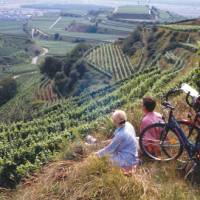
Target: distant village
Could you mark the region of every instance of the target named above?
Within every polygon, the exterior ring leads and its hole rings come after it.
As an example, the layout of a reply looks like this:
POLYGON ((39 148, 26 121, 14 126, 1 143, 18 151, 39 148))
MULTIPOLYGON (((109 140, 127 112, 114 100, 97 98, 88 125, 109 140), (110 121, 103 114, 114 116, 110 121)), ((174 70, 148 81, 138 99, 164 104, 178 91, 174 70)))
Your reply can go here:
POLYGON ((20 8, 0 8, 0 19, 8 19, 17 20, 28 19, 35 16, 43 16, 45 12, 45 10, 30 9, 20 8))

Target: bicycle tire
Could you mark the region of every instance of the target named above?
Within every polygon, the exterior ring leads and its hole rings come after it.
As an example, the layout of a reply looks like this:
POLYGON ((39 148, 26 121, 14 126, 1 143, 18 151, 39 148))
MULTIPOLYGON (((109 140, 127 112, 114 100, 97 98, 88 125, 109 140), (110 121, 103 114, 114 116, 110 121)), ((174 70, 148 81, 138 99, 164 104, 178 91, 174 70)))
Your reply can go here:
POLYGON ((200 133, 200 128, 190 122, 183 120, 178 120, 178 122, 179 124, 186 136, 190 141, 190 142, 194 144, 195 143, 197 138, 200 133))
POLYGON ((184 149, 181 141, 177 134, 172 130, 170 129, 167 130, 167 126, 165 124, 161 123, 156 123, 147 127, 142 131, 140 135, 139 140, 140 147, 143 153, 149 157, 154 160, 161 161, 168 161, 175 160, 179 157, 180 157, 184 149), (157 131, 157 139, 153 138, 152 135, 153 131, 157 130, 155 131, 157 131), (177 147, 176 151, 172 150, 176 148, 173 147, 177 147), (172 148, 171 153, 170 152, 170 148, 172 148))

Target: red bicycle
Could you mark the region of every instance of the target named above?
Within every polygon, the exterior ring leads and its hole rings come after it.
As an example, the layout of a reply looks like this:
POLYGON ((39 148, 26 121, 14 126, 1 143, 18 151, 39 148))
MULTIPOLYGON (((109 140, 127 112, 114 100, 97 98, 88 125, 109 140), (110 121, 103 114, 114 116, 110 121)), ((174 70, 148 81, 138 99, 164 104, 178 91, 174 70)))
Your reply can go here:
MULTIPOLYGON (((190 92, 188 92, 186 98, 186 102, 189 106, 190 108, 194 110, 195 114, 195 116, 192 116, 191 111, 191 109, 188 114, 188 119, 183 119, 179 120, 179 124, 184 131, 187 135, 187 138, 191 140, 195 140, 198 133, 199 133, 200 127, 200 96, 192 97, 190 94, 190 92)), ((196 92, 197 94, 199 93, 197 92, 196 92)))

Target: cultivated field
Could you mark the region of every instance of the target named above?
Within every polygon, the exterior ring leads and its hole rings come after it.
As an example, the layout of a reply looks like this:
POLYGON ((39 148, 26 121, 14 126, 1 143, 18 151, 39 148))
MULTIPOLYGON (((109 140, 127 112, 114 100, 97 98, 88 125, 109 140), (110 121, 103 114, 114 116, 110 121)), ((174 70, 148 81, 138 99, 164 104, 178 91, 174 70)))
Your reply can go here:
POLYGON ((60 41, 44 40, 36 40, 36 44, 37 44, 42 47, 48 49, 48 51, 47 55, 65 55, 71 51, 77 44, 76 43, 72 43, 64 41, 60 41))
POLYGON ((25 35, 25 32, 23 30, 23 24, 26 22, 22 20, 19 21, 15 20, 4 20, 0 19, 0 33, 8 34, 17 35, 25 35))
POLYGON ((120 80, 129 76, 134 72, 134 66, 132 65, 128 56, 124 54, 119 46, 114 44, 103 44, 99 46, 94 48, 87 56, 86 58, 88 63, 89 63, 96 68, 111 75, 114 79, 115 80, 120 80))
POLYGON ((122 6, 118 8, 116 12, 116 13, 120 14, 124 13, 122 14, 149 14, 149 6, 122 6))

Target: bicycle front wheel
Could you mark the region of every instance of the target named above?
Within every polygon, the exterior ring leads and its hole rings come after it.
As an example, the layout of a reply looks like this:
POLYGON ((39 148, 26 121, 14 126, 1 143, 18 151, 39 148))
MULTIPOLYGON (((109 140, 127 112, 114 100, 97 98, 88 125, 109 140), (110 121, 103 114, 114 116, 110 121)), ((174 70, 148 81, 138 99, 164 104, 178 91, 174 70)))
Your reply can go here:
POLYGON ((139 140, 140 147, 144 154, 153 159, 159 161, 168 161, 176 159, 182 154, 183 150, 183 146, 179 138, 176 133, 172 130, 167 128, 166 124, 156 123, 147 127, 141 132, 139 140))

